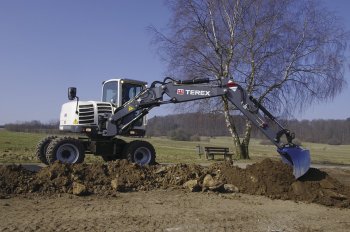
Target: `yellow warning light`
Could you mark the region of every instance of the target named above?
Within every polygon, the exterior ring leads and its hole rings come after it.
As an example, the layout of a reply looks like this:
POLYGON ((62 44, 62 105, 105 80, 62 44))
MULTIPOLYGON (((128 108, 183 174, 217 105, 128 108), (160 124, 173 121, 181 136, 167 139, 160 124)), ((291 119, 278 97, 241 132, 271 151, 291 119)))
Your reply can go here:
POLYGON ((73 124, 78 124, 78 120, 76 119, 74 119, 73 124))

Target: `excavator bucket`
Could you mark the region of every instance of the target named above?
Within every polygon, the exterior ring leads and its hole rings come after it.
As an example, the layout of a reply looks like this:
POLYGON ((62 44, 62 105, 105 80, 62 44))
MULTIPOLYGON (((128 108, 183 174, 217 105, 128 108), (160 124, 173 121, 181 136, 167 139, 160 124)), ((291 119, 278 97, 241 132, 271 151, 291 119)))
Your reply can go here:
POLYGON ((285 147, 277 150, 281 156, 283 162, 293 167, 293 173, 295 177, 297 179, 302 176, 309 170, 311 162, 309 149, 307 150, 297 146, 293 147, 285 147))

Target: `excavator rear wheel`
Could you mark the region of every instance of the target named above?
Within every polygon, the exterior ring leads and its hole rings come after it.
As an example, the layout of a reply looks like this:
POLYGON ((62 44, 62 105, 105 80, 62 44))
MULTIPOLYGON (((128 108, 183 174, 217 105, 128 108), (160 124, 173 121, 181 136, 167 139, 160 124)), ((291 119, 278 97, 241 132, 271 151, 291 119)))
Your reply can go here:
POLYGON ((84 161, 85 155, 85 151, 84 147, 81 142, 77 139, 69 137, 60 137, 55 139, 51 142, 47 148, 46 155, 47 160, 49 164, 50 164, 54 163, 57 159, 63 163, 68 163, 72 164, 77 163, 81 163, 84 161))
POLYGON ((150 165, 155 164, 155 161, 156 155, 154 147, 149 143, 145 141, 135 140, 126 145, 124 149, 124 154, 127 159, 131 162, 136 163, 140 165, 150 165))
POLYGON ((47 148, 51 141, 57 138, 57 136, 48 136, 44 138, 37 144, 36 151, 36 157, 43 163, 47 165, 49 164, 46 158, 46 154, 47 148))

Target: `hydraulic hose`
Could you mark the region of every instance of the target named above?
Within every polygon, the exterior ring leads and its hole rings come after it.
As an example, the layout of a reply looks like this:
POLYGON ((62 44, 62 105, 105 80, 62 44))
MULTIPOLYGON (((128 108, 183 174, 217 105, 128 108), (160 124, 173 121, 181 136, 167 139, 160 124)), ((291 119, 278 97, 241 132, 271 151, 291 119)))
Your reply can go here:
POLYGON ((178 80, 177 79, 176 84, 194 84, 209 83, 210 81, 210 79, 208 78, 201 78, 201 79, 185 80, 178 80))

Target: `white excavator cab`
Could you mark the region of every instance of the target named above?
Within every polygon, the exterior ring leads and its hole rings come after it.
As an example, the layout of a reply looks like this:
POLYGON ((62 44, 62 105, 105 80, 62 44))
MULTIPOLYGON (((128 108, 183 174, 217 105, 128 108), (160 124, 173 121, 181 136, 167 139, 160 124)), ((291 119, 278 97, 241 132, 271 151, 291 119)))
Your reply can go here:
POLYGON ((117 107, 119 107, 131 99, 132 99, 138 94, 145 88, 147 83, 146 82, 128 79, 111 79, 103 82, 102 91, 102 102, 108 102, 113 104, 117 107))
MULTIPOLYGON (((111 103, 116 108, 121 106, 130 100, 135 98, 140 92, 146 88, 147 83, 142 81, 135 80, 129 79, 109 79, 111 80, 104 81, 102 87, 102 97, 101 101, 111 103)), ((133 130, 130 130, 129 132, 131 136, 144 136, 145 132, 145 128, 147 120, 146 117, 144 117, 134 123, 133 130)), ((126 123, 134 119, 137 112, 134 112, 122 120, 126 123)))

